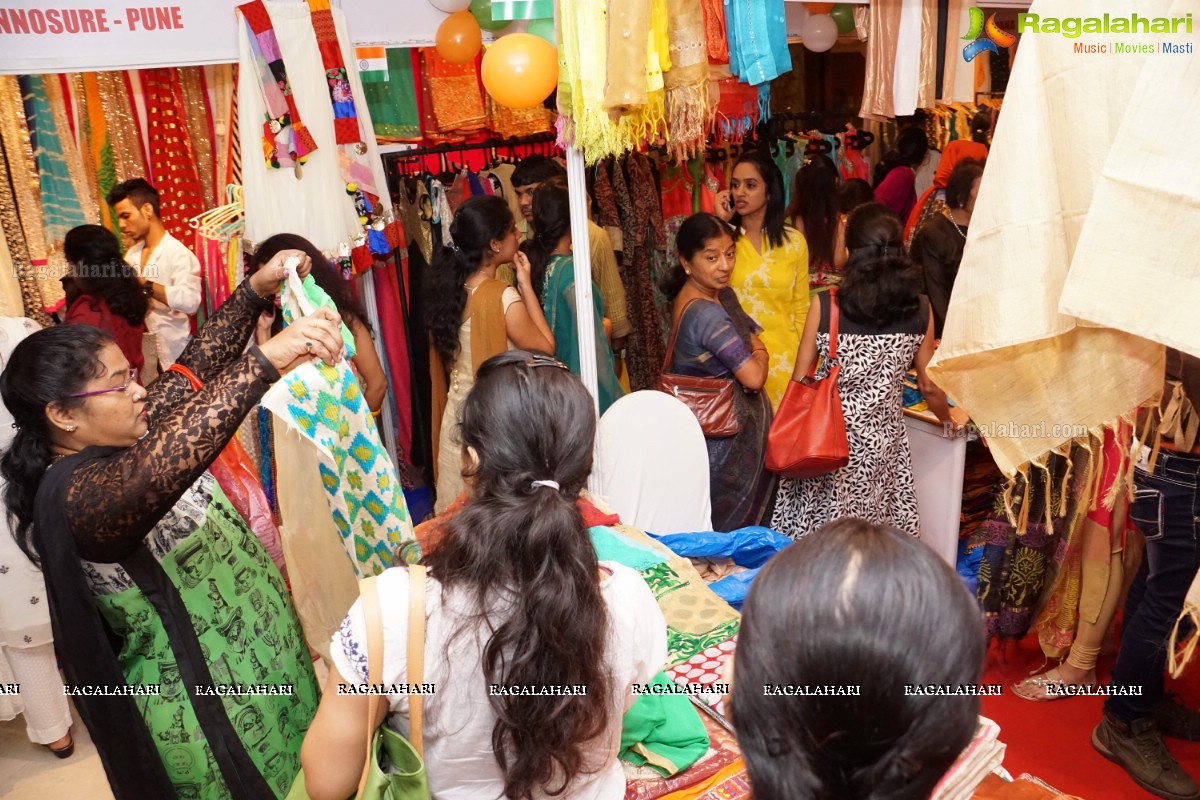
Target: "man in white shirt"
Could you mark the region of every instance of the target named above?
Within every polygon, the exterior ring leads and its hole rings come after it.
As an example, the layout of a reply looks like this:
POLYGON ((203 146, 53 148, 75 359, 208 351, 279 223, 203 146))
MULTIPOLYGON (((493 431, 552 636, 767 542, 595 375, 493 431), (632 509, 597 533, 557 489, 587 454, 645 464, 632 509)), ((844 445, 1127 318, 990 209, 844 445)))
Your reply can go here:
POLYGON ((158 356, 161 368, 165 369, 176 361, 190 338, 189 316, 197 312, 201 299, 201 273, 199 261, 189 249, 167 232, 160 218, 160 199, 158 191, 144 178, 135 178, 118 183, 106 197, 116 214, 120 230, 130 246, 125 255, 126 261, 137 273, 150 305, 146 318, 147 331, 156 335, 158 356))

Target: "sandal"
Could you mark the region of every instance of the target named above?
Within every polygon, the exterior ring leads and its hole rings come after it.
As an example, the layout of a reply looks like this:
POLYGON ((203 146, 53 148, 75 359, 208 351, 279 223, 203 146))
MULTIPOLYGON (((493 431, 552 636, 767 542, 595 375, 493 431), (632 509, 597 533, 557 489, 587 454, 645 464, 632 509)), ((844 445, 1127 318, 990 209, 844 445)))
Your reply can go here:
POLYGON ((42 745, 58 758, 63 759, 70 757, 74 751, 74 743, 69 732, 66 737, 68 741, 65 747, 55 748, 48 744, 42 745))
POLYGON ((1023 699, 1035 702, 1047 702, 1073 696, 1064 692, 1052 692, 1049 687, 1057 687, 1067 685, 1093 687, 1097 684, 1094 670, 1090 672, 1091 678, 1087 682, 1077 684, 1069 683, 1059 674, 1057 668, 1052 668, 1046 672, 1026 679, 1012 687, 1012 692, 1023 699))

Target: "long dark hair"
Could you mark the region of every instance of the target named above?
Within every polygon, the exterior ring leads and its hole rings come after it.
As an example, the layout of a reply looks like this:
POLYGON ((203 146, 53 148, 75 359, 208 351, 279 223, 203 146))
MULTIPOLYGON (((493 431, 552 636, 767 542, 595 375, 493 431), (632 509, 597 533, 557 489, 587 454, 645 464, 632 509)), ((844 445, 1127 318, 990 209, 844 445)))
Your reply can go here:
POLYGON ((17 344, 0 375, 0 396, 14 419, 17 434, 0 459, 0 473, 6 481, 4 495, 9 521, 21 550, 35 563, 40 563, 31 539, 35 497, 42 478, 51 461, 50 425, 45 412, 52 403, 64 409, 79 407, 87 398, 68 398, 70 394, 82 391, 88 382, 105 373, 99 352, 113 341, 108 333, 89 325, 60 325, 37 331, 17 344))
POLYGON ((980 706, 978 696, 910 695, 907 685, 974 686, 981 676, 986 646, 978 607, 955 573, 923 543, 894 529, 851 518, 827 524, 776 555, 755 580, 744 605, 730 709, 756 800, 843 800, 925 800, 973 737, 980 706), (858 686, 859 696, 768 696, 764 686, 858 686))
MULTIPOLYGON (((785 216, 794 222, 797 217, 802 220, 811 264, 832 265, 835 234, 839 210, 839 203, 836 173, 814 162, 803 167, 797 173, 793 186, 791 202, 785 216)), ((822 156, 822 160, 829 161, 822 156)))
POLYGON ((608 728, 613 696, 604 664, 610 618, 598 584, 598 560, 576 502, 591 471, 596 418, 592 399, 576 376, 546 356, 517 350, 491 357, 479 367, 474 387, 463 405, 460 432, 463 449, 472 448, 478 460, 467 476, 471 501, 449 524, 443 541, 424 560, 445 589, 460 588, 472 597, 479 629, 490 633, 482 656, 486 682, 508 685, 587 685, 586 696, 528 699, 497 696, 489 699, 497 717, 491 743, 504 775, 504 797, 523 800, 540 791, 558 795, 577 776, 594 770, 586 745, 608 728), (535 486, 533 481, 556 481, 561 488, 535 486))
POLYGON ((70 268, 70 274, 79 295, 93 296, 104 301, 111 312, 125 319, 133 326, 143 325, 150 302, 141 289, 136 272, 123 260, 116 237, 107 229, 98 225, 82 225, 69 230, 64 239, 63 251, 70 268))
POLYGON ((923 129, 916 127, 909 127, 901 131, 897 139, 895 149, 887 153, 876 169, 874 183, 875 189, 880 185, 888 173, 897 167, 906 166, 914 169, 922 163, 928 152, 929 146, 927 137, 923 129))
POLYGON ((945 192, 947 205, 952 209, 963 209, 969 201, 971 191, 976 181, 982 176, 984 169, 984 162, 973 159, 964 159, 955 165, 947 181, 945 192))
MULTIPOLYGON (((779 168, 766 153, 754 148, 743 153, 735 162, 734 169, 739 165, 745 163, 753 165, 759 173, 766 186, 767 196, 763 227, 763 231, 768 247, 775 248, 785 244, 785 210, 786 192, 783 175, 779 168)), ((731 220, 734 229, 739 230, 742 224, 741 215, 735 213, 731 220)))
POLYGON ((871 203, 860 207, 851 214, 846 225, 845 243, 850 255, 844 267, 842 284, 838 296, 840 311, 849 319, 860 324, 883 328, 916 314, 920 307, 920 289, 919 270, 904 254, 902 239, 903 227, 896 213, 881 203, 871 203))
POLYGON ((459 334, 467 299, 466 280, 481 267, 490 250, 491 241, 503 239, 513 227, 514 217, 507 203, 498 196, 471 197, 460 205, 454 216, 450 230, 454 246, 443 246, 435 255, 426 279, 425 320, 434 346, 446 364, 452 364, 459 350, 459 334))
POLYGON ((734 232, 728 224, 713 214, 701 212, 689 217, 682 223, 676 237, 676 246, 677 256, 671 268, 666 271, 658 283, 659 288, 668 298, 673 299, 678 295, 687 280, 687 274, 679 259, 690 261, 693 256, 702 250, 709 241, 724 235, 733 238, 734 232))
MULTIPOLYGON (((374 332, 363 306, 354 293, 351 284, 321 251, 307 239, 296 234, 282 233, 269 237, 260 244, 249 259, 248 272, 254 274, 282 250, 300 250, 308 255, 312 263, 311 275, 318 286, 325 291, 334 303, 340 316, 347 322, 353 320, 360 324, 370 333, 374 332)), ((277 333, 282 326, 282 320, 277 318, 274 325, 277 333)))
POLYGON ((530 259, 532 288, 540 297, 550 256, 560 240, 572 231, 568 189, 559 182, 547 182, 537 188, 533 194, 532 223, 534 235, 521 245, 521 250, 530 259))

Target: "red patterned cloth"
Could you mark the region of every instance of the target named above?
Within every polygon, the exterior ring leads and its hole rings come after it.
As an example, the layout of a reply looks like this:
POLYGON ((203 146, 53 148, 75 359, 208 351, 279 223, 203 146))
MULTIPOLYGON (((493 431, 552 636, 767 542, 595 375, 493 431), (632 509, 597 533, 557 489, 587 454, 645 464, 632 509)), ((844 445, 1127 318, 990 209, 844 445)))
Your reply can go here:
POLYGON ((186 118, 182 90, 177 70, 170 68, 141 70, 140 77, 146 107, 149 168, 162 200, 160 216, 167 230, 180 241, 190 240, 189 219, 205 212, 204 188, 199 176, 186 118))
MULTIPOLYGON (((725 668, 736 647, 736 635, 729 640, 705 649, 689 660, 666 670, 666 674, 674 683, 682 685, 693 684, 707 685, 725 682, 725 668)), ((697 698, 705 702, 723 715, 726 713, 724 694, 696 694, 697 698)))

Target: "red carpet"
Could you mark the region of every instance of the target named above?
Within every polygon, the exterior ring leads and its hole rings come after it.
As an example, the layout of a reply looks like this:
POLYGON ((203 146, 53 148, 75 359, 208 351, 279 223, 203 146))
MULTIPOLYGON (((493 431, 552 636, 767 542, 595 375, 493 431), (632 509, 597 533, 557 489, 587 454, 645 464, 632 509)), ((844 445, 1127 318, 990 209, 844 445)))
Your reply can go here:
MULTIPOLYGON (((1000 740, 1008 746, 1003 765, 1015 777, 1024 772, 1034 775, 1062 792, 1088 800, 1137 800, 1154 797, 1133 783, 1122 769, 1097 753, 1090 743, 1091 732, 1101 717, 1103 698, 1077 697, 1042 703, 1029 702, 1014 695, 1010 687, 1036 670, 1041 672, 1044 658, 1033 635, 1009 647, 1007 658, 995 642, 989 651, 983 683, 1002 683, 1006 687, 1003 696, 982 698, 982 714, 1000 724, 1000 740)), ((1200 708, 1200 663, 1194 662, 1179 682, 1168 680, 1167 689, 1181 694, 1189 708, 1200 708)), ((1192 777, 1200 781, 1200 744, 1166 739, 1168 748, 1192 777)), ((1098 681, 1107 684, 1114 656, 1101 656, 1098 668, 1098 681)))

